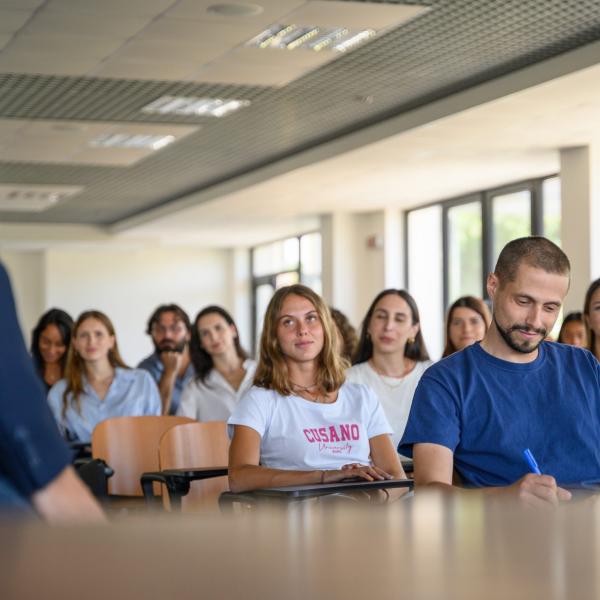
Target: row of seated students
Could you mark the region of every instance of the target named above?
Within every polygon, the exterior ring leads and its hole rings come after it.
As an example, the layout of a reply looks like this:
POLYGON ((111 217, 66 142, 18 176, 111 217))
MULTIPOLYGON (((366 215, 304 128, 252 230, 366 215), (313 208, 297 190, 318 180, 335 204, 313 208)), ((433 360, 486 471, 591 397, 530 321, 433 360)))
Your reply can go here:
MULTIPOLYGON (((467 486, 508 486, 527 470, 517 452, 531 446, 562 482, 600 478, 597 461, 583 460, 578 469, 566 469, 564 455, 573 444, 588 460, 593 453, 592 433, 600 427, 598 365, 592 354, 567 352, 564 346, 542 342, 554 324, 568 286, 569 261, 559 248, 544 238, 524 238, 507 244, 487 285, 495 308, 492 328, 484 303, 464 298, 453 305, 448 317, 446 359, 432 368, 421 334, 417 307, 406 291, 386 290, 375 298, 364 320, 354 365, 351 369, 340 353, 341 335, 321 298, 305 286, 289 286, 276 292, 266 312, 257 366, 245 357, 231 317, 217 306, 202 310, 193 326, 189 354, 196 373, 184 387, 177 413, 198 417, 204 396, 208 410, 228 392, 233 393, 231 406, 225 407, 233 435, 230 470, 232 489, 241 490, 278 485, 334 481, 355 476, 367 479, 403 476, 396 450, 411 456, 418 447, 425 476, 446 485, 448 465, 456 467, 467 486), (574 425, 548 444, 544 433, 591 413, 587 432, 574 425), (576 390, 583 397, 571 403, 546 401, 550 379, 555 391, 576 390), (465 427, 465 418, 474 420, 471 427, 465 427), (484 459, 471 458, 475 449, 484 459), (552 364, 552 377, 544 380, 552 364)), ((49 400, 59 424, 82 440, 88 439, 95 420, 110 403, 105 399, 122 373, 130 375, 123 388, 138 387, 134 401, 144 403, 141 414, 160 414, 162 404, 156 387, 139 400, 149 378, 143 371, 124 371, 111 324, 103 314, 95 312, 82 315, 75 325, 67 359, 66 377, 50 389, 49 400), (83 415, 83 396, 88 393, 96 403, 83 415), (77 429, 85 421, 89 430, 77 429)), ((600 282, 595 281, 588 292, 584 310, 590 330, 590 348, 597 350, 600 315, 600 282)), ((149 326, 150 333, 162 326, 162 334, 175 333, 176 322, 166 326, 159 315, 149 326)), ((166 354, 181 354, 172 339, 164 339, 166 354)), ((534 480, 534 491, 545 485, 534 480)), ((158 352, 162 341, 153 338, 158 352)), ((165 373, 169 366, 159 358, 165 373)))

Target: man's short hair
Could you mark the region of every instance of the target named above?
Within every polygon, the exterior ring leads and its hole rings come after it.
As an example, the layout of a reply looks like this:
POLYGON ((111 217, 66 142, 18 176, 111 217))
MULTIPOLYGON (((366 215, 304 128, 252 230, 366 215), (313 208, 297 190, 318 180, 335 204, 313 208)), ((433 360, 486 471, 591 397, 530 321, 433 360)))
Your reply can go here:
POLYGON ((494 272, 502 282, 514 281, 519 267, 523 264, 552 273, 569 276, 570 270, 570 262, 565 253, 555 244, 543 236, 530 236, 512 240, 505 245, 498 258, 494 272))
POLYGON ((161 305, 153 312, 148 321, 146 333, 150 336, 153 325, 158 322, 162 314, 169 312, 173 312, 178 320, 182 321, 186 327, 187 331, 191 331, 191 325, 189 317, 185 311, 180 306, 173 304, 165 304, 161 305))

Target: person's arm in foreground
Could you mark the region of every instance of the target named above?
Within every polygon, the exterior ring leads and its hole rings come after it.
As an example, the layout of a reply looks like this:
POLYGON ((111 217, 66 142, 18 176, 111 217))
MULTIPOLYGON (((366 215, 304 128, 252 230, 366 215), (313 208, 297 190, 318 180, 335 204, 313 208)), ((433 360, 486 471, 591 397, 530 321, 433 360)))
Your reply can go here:
POLYGON ((6 273, 0 264, 0 327, 4 343, 0 346, 0 466, 6 478, 22 497, 30 500, 42 517, 52 522, 63 521, 98 521, 104 518, 101 509, 89 491, 76 475, 69 465, 70 453, 61 437, 45 397, 42 387, 36 376, 19 327, 11 287, 6 273))
POLYGON ((81 481, 72 467, 68 466, 62 472, 43 488, 32 494, 32 503, 38 513, 47 521, 51 523, 105 521, 105 516, 99 505, 87 488, 81 481))
POLYGON ((501 497, 517 499, 527 505, 535 507, 547 505, 557 505, 559 501, 569 500, 571 496, 570 492, 557 486, 555 479, 551 476, 529 473, 511 485, 504 487, 498 487, 482 488, 466 490, 452 485, 453 461, 453 452, 448 448, 441 445, 429 443, 419 443, 413 445, 414 475, 417 490, 428 487, 450 492, 455 491, 467 493, 473 493, 478 492, 501 497))
POLYGON ((232 492, 241 492, 264 488, 325 483, 332 483, 355 478, 371 481, 389 479, 395 477, 377 466, 361 465, 350 465, 346 468, 335 470, 321 470, 297 471, 267 468, 259 466, 261 437, 258 432, 250 427, 242 425, 235 425, 229 455, 229 484, 232 492))

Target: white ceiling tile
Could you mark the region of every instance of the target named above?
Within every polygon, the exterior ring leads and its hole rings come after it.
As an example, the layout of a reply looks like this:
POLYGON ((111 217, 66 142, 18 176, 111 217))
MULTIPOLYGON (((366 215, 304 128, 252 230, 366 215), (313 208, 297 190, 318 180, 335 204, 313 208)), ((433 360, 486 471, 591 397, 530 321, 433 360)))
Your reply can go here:
POLYGON ((313 69, 328 62, 337 55, 332 56, 331 53, 323 52, 318 52, 302 49, 291 51, 284 49, 269 48, 263 49, 243 46, 233 50, 231 54, 225 58, 229 61, 238 61, 252 68, 256 65, 260 65, 266 67, 301 69, 313 69))
POLYGON ((164 14, 168 17, 184 19, 193 19, 221 24, 225 23, 238 24, 247 24, 255 28, 259 31, 278 21, 291 11, 301 6, 305 3, 301 0, 282 0, 277 2, 273 2, 268 5, 264 2, 250 3, 243 3, 248 4, 260 5, 264 10, 259 14, 248 16, 229 16, 208 12, 206 8, 217 3, 213 0, 203 0, 199 2, 195 0, 182 0, 164 14))
POLYGON ((0 50, 6 46, 12 38, 12 34, 0 34, 0 50))
POLYGON ((158 15, 175 3, 175 0, 68 0, 50 0, 48 4, 50 10, 66 10, 80 13, 97 14, 116 14, 122 16, 148 16, 153 17, 158 15))
POLYGON ((101 58, 110 54, 116 50, 123 44, 123 40, 72 34, 53 35, 49 34, 29 34, 16 36, 11 45, 11 52, 42 53, 50 55, 62 54, 101 58))
POLYGON ((0 0, 0 8, 13 8, 21 10, 28 10, 32 11, 45 2, 47 0, 0 0))
POLYGON ((25 24, 32 14, 31 11, 23 10, 7 9, 1 6, 0 7, 0 33, 12 33, 17 31, 25 24))
POLYGON ((167 41, 149 40, 140 39, 132 41, 118 51, 114 58, 144 62, 167 62, 175 64, 182 61, 189 64, 195 65, 196 69, 200 65, 210 62, 231 49, 228 45, 198 44, 180 43, 167 41))
POLYGON ((198 72, 194 79, 199 82, 265 86, 282 86, 297 78, 308 69, 302 68, 278 68, 256 64, 250 69, 246 63, 228 59, 223 59, 212 63, 198 72))
POLYGON ((52 55, 41 53, 21 53, 14 55, 9 53, 9 49, 0 53, 0 72, 58 75, 75 76, 84 75, 98 64, 98 60, 93 57, 87 57, 83 58, 72 54, 56 54, 52 55))
POLYGON ((162 18, 152 23, 141 35, 143 39, 166 40, 190 43, 212 43, 236 45, 249 40, 261 31, 252 24, 221 24, 217 27, 210 23, 203 23, 199 21, 167 18, 162 18))
POLYGON ((93 75, 99 77, 151 80, 165 80, 169 81, 184 80, 189 80, 194 72, 197 71, 198 64, 182 62, 174 63, 154 61, 137 61, 123 60, 118 58, 114 58, 103 63, 93 71, 93 75))
POLYGON ((55 34, 64 34, 64 32, 75 32, 79 35, 88 35, 107 38, 126 39, 142 30, 150 21, 151 17, 126 17, 122 15, 88 14, 58 11, 50 11, 46 7, 36 13, 34 17, 26 26, 24 30, 28 33, 55 34))
POLYGON ((0 161, 19 162, 36 162, 69 164, 98 164, 120 166, 127 166, 154 152, 150 149, 129 149, 90 147, 89 142, 100 135, 110 133, 165 135, 174 135, 178 140, 200 129, 196 126, 186 126, 167 124, 152 124, 140 123, 132 124, 108 122, 86 122, 72 121, 66 124, 62 121, 38 120, 34 121, 1 119, 0 124, 0 134, 3 143, 0 147, 0 161))
POLYGON ((361 29, 370 28, 378 30, 395 26, 429 9, 422 6, 363 2, 333 1, 314 0, 307 3, 289 15, 290 22, 301 25, 318 25, 330 27, 342 26, 352 29, 361 29))

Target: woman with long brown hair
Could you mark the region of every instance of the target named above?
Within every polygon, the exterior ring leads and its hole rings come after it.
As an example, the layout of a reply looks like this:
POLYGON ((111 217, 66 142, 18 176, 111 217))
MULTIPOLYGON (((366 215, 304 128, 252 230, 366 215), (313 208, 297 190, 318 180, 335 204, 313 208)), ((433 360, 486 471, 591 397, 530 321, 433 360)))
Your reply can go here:
POLYGON ((586 293, 583 312, 587 330, 588 349, 593 353, 596 359, 600 361, 600 278, 591 283, 586 293))
POLYGON ((53 386, 48 395, 48 401, 61 431, 70 441, 89 442, 94 428, 100 421, 117 416, 161 415, 161 402, 156 384, 147 371, 139 369, 131 369, 126 366, 119 353, 114 327, 108 317, 100 311, 92 310, 81 314, 75 323, 67 358, 65 377, 53 386))
POLYGON ((472 296, 464 296, 457 299, 448 310, 446 322, 446 339, 445 348, 441 358, 444 358, 472 344, 483 339, 491 322, 491 317, 489 309, 482 299, 472 296))
POLYGON ((183 391, 177 414, 203 421, 226 421, 243 395, 251 387, 256 365, 255 361, 249 359, 240 342, 237 327, 231 315, 223 307, 212 305, 204 308, 197 315, 193 325, 189 348, 191 361, 196 373, 195 377, 187 383, 183 391))
POLYGON ((266 312, 260 346, 260 355, 253 387, 247 392, 228 421, 233 433, 229 462, 230 488, 236 492, 268 487, 336 482, 349 478, 360 478, 368 481, 404 477, 404 473, 390 439, 391 429, 375 396, 364 386, 346 383, 344 373, 347 362, 338 355, 335 328, 328 308, 317 294, 302 284, 278 289, 271 300, 266 312))
POLYGON ((362 323, 360 339, 353 366, 346 372, 349 381, 366 385, 376 394, 393 429, 393 440, 395 447, 399 443, 407 423, 414 393, 421 376, 432 363, 429 357, 421 331, 419 313, 415 300, 406 290, 393 289, 385 289, 375 297, 368 310, 362 323))

